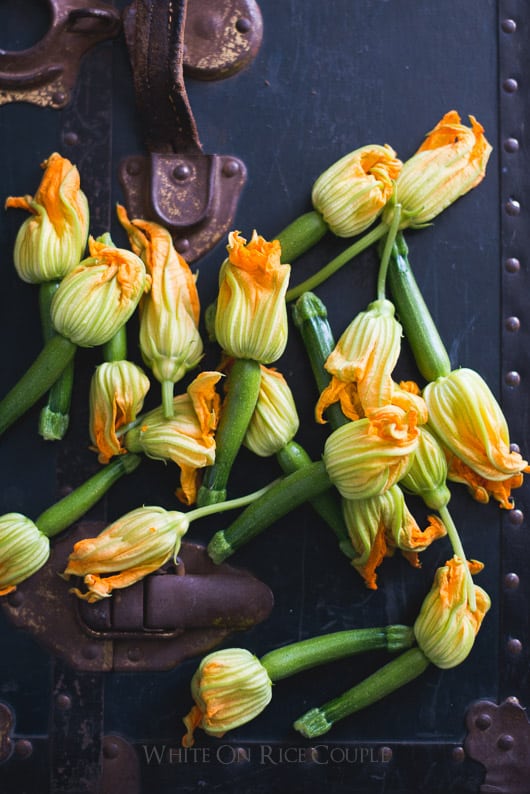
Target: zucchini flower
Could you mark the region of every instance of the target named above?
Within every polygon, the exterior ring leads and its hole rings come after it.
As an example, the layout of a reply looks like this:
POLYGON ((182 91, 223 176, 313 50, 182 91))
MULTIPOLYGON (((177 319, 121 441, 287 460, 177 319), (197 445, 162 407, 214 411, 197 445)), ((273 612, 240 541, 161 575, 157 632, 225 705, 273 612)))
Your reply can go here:
POLYGON ((262 457, 266 457, 276 454, 289 442, 293 439, 299 429, 299 420, 292 392, 282 374, 262 365, 259 393, 257 403, 244 440, 244 445, 257 455, 262 457))
POLYGON ((226 732, 250 721, 265 709, 272 697, 272 683, 266 670, 258 659, 247 650, 236 648, 218 651, 208 655, 202 661, 191 682, 191 689, 195 705, 184 719, 187 733, 183 739, 183 746, 190 747, 194 744, 193 733, 196 728, 200 727, 211 736, 222 737, 226 732))
POLYGON ((58 333, 80 347, 90 347, 107 343, 132 315, 143 293, 149 286, 150 280, 146 273, 143 262, 132 252, 89 238, 90 256, 64 278, 54 296, 51 306, 52 321, 58 333))
MULTIPOLYGON (((470 653, 483 619, 490 606, 490 597, 480 586, 473 585, 475 591, 476 609, 472 610, 469 603, 468 576, 465 563, 456 555, 437 570, 433 586, 423 603, 420 613, 414 625, 414 631, 417 643, 427 658, 438 667, 444 669, 451 668, 463 662, 470 653)), ((469 561, 469 571, 474 574, 482 570, 483 565, 475 561, 469 561)))
POLYGON ((47 562, 50 552, 50 543, 48 538, 30 519, 19 513, 9 513, 0 517, 0 596, 6 595, 16 589, 16 585, 28 578, 36 572, 47 562))
POLYGON ((419 430, 418 446, 411 464, 405 476, 401 479, 400 484, 405 490, 422 498, 424 502, 430 509, 439 510, 448 504, 451 495, 446 483, 448 471, 447 460, 444 452, 437 440, 424 425, 419 430))
POLYGON ((325 444, 323 459, 328 476, 345 499, 366 499, 383 493, 403 477, 410 466, 418 444, 418 433, 414 415, 410 416, 400 409, 380 408, 373 416, 371 420, 364 418, 341 426, 330 435, 325 444))
POLYGON ((397 547, 414 567, 420 567, 418 553, 424 551, 432 542, 446 535, 446 530, 441 520, 434 516, 429 516, 429 526, 422 532, 406 505, 403 493, 398 485, 394 485, 382 494, 366 499, 343 499, 343 511, 351 542, 358 555, 352 560, 352 564, 361 575, 369 589, 377 589, 376 582, 377 578, 376 571, 386 557, 392 556, 397 547))
POLYGON ((124 441, 125 448, 131 452, 142 452, 149 457, 161 460, 173 460, 181 469, 181 486, 176 495, 186 504, 192 504, 196 498, 199 470, 213 463, 215 459, 216 447, 214 436, 217 425, 220 407, 220 399, 215 390, 215 385, 223 375, 217 372, 203 372, 189 385, 185 394, 175 397, 173 401, 174 412, 170 419, 165 418, 163 408, 158 408, 144 415, 141 424, 126 433, 124 441))
POLYGON ((460 368, 428 384, 423 391, 429 414, 429 426, 449 454, 449 479, 467 483, 471 492, 479 501, 487 502, 490 494, 496 498, 502 507, 509 509, 513 506, 510 498, 511 488, 522 485, 523 472, 530 471, 528 464, 519 453, 510 450, 509 432, 506 420, 495 398, 486 383, 478 373, 468 368, 460 368))
POLYGON ((396 319, 394 305, 389 300, 381 299, 370 303, 366 311, 360 312, 344 332, 326 361, 325 368, 332 376, 329 384, 320 395, 315 411, 317 420, 322 423, 324 410, 338 401, 344 414, 354 421, 365 416, 369 418, 373 411, 385 406, 395 405, 405 411, 416 410, 418 423, 426 422, 427 412, 423 400, 392 380, 392 373, 398 360, 401 348, 402 327, 396 319))
POLYGON ((366 230, 380 214, 392 195, 395 182, 403 165, 389 145, 367 145, 348 154, 336 162, 318 177, 312 189, 312 202, 315 209, 320 212, 325 222, 333 233, 340 237, 352 237, 366 230))
POLYGON ((141 257, 152 280, 151 290, 143 297, 140 306, 140 347, 143 359, 162 386, 163 403, 167 418, 171 416, 173 387, 188 371, 197 365, 203 354, 203 345, 198 329, 200 310, 200 304, 194 276, 185 260, 175 250, 170 233, 159 224, 142 220, 129 221, 125 209, 118 205, 118 216, 128 235, 133 252, 141 257))
MULTIPOLYGON (((396 183, 397 192, 403 211, 402 229, 408 226, 415 228, 424 226, 460 197, 478 185, 485 176, 486 167, 492 148, 484 136, 484 129, 474 117, 470 116, 471 128, 462 124, 459 114, 454 110, 447 113, 426 137, 424 142, 413 156, 404 163, 396 183)), ((389 206, 383 215, 383 221, 387 222, 394 209, 389 206)))
POLYGON ((279 241, 268 242, 254 231, 249 243, 236 231, 229 234, 228 257, 221 267, 219 275, 219 287, 215 323, 215 335, 219 344, 228 355, 241 359, 250 359, 265 364, 274 363, 283 353, 287 342, 288 330, 285 298, 291 267, 280 262, 281 251, 279 241))
POLYGON ((84 539, 76 543, 68 561, 63 577, 82 576, 88 591, 84 592, 75 587, 71 591, 81 599, 92 603, 110 596, 114 589, 130 586, 163 565, 171 558, 176 559, 182 539, 189 526, 189 522, 184 514, 176 511, 167 511, 160 507, 142 507, 128 513, 109 526, 95 538, 84 539))
POLYGON ((150 381, 140 367, 127 360, 104 362, 97 367, 91 380, 89 400, 90 410, 89 428, 91 440, 98 452, 98 462, 105 464, 114 456, 126 452, 121 439, 116 432, 130 423, 135 421, 143 406, 145 396, 150 388, 150 381))
POLYGON ((5 207, 20 208, 29 211, 32 215, 22 225, 17 235, 14 252, 14 263, 18 274, 24 282, 39 283, 61 279, 79 264, 87 242, 89 219, 88 201, 80 188, 80 177, 77 169, 69 160, 54 152, 42 165, 44 173, 41 183, 34 197, 28 196, 7 198, 5 207))

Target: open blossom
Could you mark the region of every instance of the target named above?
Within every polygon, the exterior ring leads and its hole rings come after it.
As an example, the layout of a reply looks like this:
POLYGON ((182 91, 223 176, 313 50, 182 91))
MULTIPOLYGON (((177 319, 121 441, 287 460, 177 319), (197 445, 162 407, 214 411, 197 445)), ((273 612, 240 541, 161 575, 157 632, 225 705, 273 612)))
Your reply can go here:
POLYGON ((129 452, 141 452, 152 458, 163 460, 173 460, 181 469, 180 488, 177 492, 178 497, 186 504, 192 504, 196 500, 198 477, 201 470, 215 461, 215 440, 214 436, 218 421, 220 409, 220 398, 215 389, 216 384, 222 376, 219 372, 203 372, 189 385, 186 393, 173 398, 174 412, 172 418, 166 418, 162 408, 158 408, 145 414, 142 419, 142 424, 128 431, 123 444, 129 452))
POLYGON ((143 406, 144 399, 150 387, 150 381, 140 367, 127 360, 120 360, 103 363, 96 368, 91 380, 89 399, 90 414, 89 427, 91 440, 99 454, 98 458, 100 463, 108 463, 113 456, 126 452, 122 437, 118 437, 117 431, 136 419, 143 406))
POLYGON ((283 375, 279 371, 261 366, 261 375, 258 399, 244 441, 245 446, 259 456, 267 457, 277 453, 290 441, 295 437, 299 427, 299 420, 293 395, 283 375))
POLYGON ((429 525, 422 531, 406 505, 403 493, 398 485, 394 485, 383 493, 367 499, 343 500, 342 504, 344 517, 352 545, 357 553, 351 562, 364 579, 367 587, 371 589, 377 589, 376 582, 377 578, 376 571, 386 557, 390 556, 399 548, 413 566, 419 567, 418 553, 423 551, 435 540, 445 535, 446 531, 442 521, 434 516, 429 516, 429 525))
MULTIPOLYGON (((471 128, 462 124, 459 114, 454 110, 447 113, 428 135, 415 154, 405 162, 396 183, 397 196, 403 210, 401 227, 420 227, 428 223, 450 205, 481 182, 485 175, 486 167, 492 148, 484 136, 484 129, 474 117, 470 116, 471 128)), ((388 207, 382 218, 389 223, 393 209, 388 207)))
POLYGON ((56 331, 81 347, 89 347, 106 344, 129 319, 135 310, 145 290, 149 288, 150 280, 146 273, 144 264, 133 252, 89 238, 89 257, 82 262, 62 280, 53 298, 51 306, 51 318, 56 331))
POLYGON ((398 177, 402 164, 391 147, 387 145, 367 145, 355 150, 341 158, 319 176, 312 189, 312 202, 315 209, 320 212, 332 232, 340 237, 355 236, 368 228, 381 212, 393 193, 395 181, 398 177))
POLYGON ((190 525, 184 514, 176 511, 167 511, 160 507, 141 507, 126 514, 110 525, 97 536, 79 541, 75 544, 63 575, 65 579, 74 576, 82 577, 87 590, 71 589, 79 598, 92 603, 110 596, 113 590, 130 586, 177 556, 182 538, 190 525))
POLYGON ((459 558, 455 556, 443 566, 437 570, 432 588, 424 601, 414 627, 414 632, 419 646, 427 658, 434 664, 443 669, 451 668, 463 662, 470 652, 483 619, 491 604, 488 594, 480 586, 473 585, 476 599, 476 610, 472 611, 469 604, 468 577, 465 567, 467 563, 472 574, 478 573, 484 566, 476 561, 465 563, 459 558))
POLYGON ((138 219, 130 221, 124 208, 118 206, 118 217, 128 234, 132 249, 143 261, 152 280, 150 291, 144 295, 140 304, 140 347, 144 361, 152 370, 158 381, 176 383, 191 369, 197 365, 203 354, 203 344, 198 330, 200 305, 195 279, 186 261, 175 249, 169 231, 156 223, 138 219))
POLYGON ((184 720, 187 731, 182 740, 183 747, 191 747, 194 743, 193 732, 199 727, 212 736, 221 737, 228 731, 249 722, 265 709, 272 697, 272 683, 266 670, 257 657, 245 649, 231 648, 213 652, 203 659, 192 679, 191 690, 195 704, 184 720))
POLYGON ((48 537, 27 517, 18 513, 9 513, 0 517, 0 596, 6 595, 15 590, 17 585, 35 573, 47 562, 50 552, 50 543, 48 537))
POLYGON ((274 363, 282 354, 286 346, 288 334, 287 313, 285 299, 290 273, 290 265, 280 263, 281 249, 278 239, 268 242, 254 231, 249 243, 235 230, 229 234, 228 257, 221 267, 219 275, 219 289, 215 321, 215 335, 219 344, 227 354, 235 358, 252 359, 264 364, 274 363))
POLYGON ((490 494, 498 500, 501 506, 508 509, 512 507, 510 496, 511 488, 521 486, 524 472, 530 471, 527 462, 519 453, 510 449, 509 431, 505 417, 493 394, 481 376, 472 369, 460 368, 428 384, 423 391, 429 414, 429 426, 448 453, 449 464, 448 479, 466 483, 474 496, 480 501, 487 502, 490 494))
POLYGON ((370 420, 366 418, 347 423, 333 432, 326 441, 323 458, 328 475, 343 497, 347 499, 367 498, 381 494, 401 479, 409 468, 418 443, 418 430, 414 416, 392 406, 389 411, 386 407, 376 411, 370 420))
POLYGON ((89 210, 86 196, 80 188, 80 179, 78 170, 70 161, 55 152, 42 164, 44 174, 35 196, 9 197, 6 201, 6 207, 26 209, 32 215, 22 225, 17 235, 14 251, 14 263, 19 276, 26 282, 39 283, 63 278, 68 272, 79 264, 87 242, 89 219, 89 210))

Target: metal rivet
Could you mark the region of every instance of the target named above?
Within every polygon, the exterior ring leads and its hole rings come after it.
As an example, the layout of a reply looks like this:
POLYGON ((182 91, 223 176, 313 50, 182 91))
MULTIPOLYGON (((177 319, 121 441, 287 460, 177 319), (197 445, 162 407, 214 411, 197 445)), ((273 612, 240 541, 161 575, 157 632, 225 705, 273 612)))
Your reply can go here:
POLYGON ((511 705, 516 707, 520 707, 520 703, 519 699, 515 696, 510 696, 508 697, 507 697, 505 702, 511 705))
POLYGON ((506 93, 515 93, 518 89, 518 83, 516 79, 512 78, 509 78, 504 81, 502 85, 503 89, 506 93))
POLYGON ((480 730, 483 731, 487 730, 491 725, 492 721, 490 715, 486 713, 482 713, 476 717, 475 722, 476 727, 480 730))
POLYGON ((519 142, 516 138, 510 137, 505 140, 503 145, 506 152, 509 153, 516 153, 519 149, 519 142))
POLYGON ((17 757, 23 760, 29 758, 32 754, 33 750, 33 746, 30 740, 20 739, 22 740, 17 740, 14 746, 14 751, 17 757))
POLYGON ((511 572, 506 574, 504 578, 504 585, 506 589, 513 590, 517 589, 520 583, 519 577, 515 572, 511 572))
POLYGON ((142 170, 142 164, 141 160, 137 159, 131 159, 127 161, 126 169, 127 173, 131 176, 136 176, 140 174, 142 170))
POLYGON ((516 258, 510 257, 505 262, 505 269, 511 273, 515 273, 519 272, 521 266, 520 264, 520 260, 516 258))
POLYGON ((99 654, 99 649, 95 644, 90 644, 83 647, 82 652, 83 657, 88 660, 92 660, 96 659, 99 654))
POLYGON ((505 376, 505 382, 508 386, 513 387, 518 387, 521 382, 521 377, 519 373, 515 371, 509 371, 505 376))
POLYGON ((188 179, 191 175, 191 170, 190 166, 184 163, 181 163, 175 167, 172 173, 174 178, 179 181, 184 181, 188 179))
POLYGON ((502 20, 501 27, 504 32, 510 34, 514 33, 516 31, 517 27, 515 20, 509 18, 502 20))
POLYGON ((181 239, 176 241, 175 246, 176 250, 180 253, 182 254, 189 250, 190 246, 190 242, 187 238, 183 238, 181 239))
POLYGON ((15 607, 15 608, 19 607, 23 604, 24 600, 24 594, 20 590, 16 590, 7 596, 7 600, 10 606, 15 607))
POLYGON ((242 747, 237 747, 235 753, 236 763, 247 763, 250 759, 249 751, 242 747))
POLYGON ((514 443, 510 443, 510 445, 509 447, 511 452, 520 453, 520 448, 518 444, 514 443))
POLYGON ((127 655, 128 659, 132 662, 139 662, 142 657, 142 653, 140 649, 141 648, 136 647, 128 650, 127 655))
POLYGON ((506 330, 512 332, 516 332, 520 330, 520 326, 521 324, 519 318, 515 316, 510 316, 505 321, 505 326, 506 330))
POLYGON ((72 131, 64 133, 63 140, 66 145, 73 146, 79 143, 79 138, 78 134, 72 131))
POLYGON ((511 638, 507 644, 507 649, 510 654, 515 656, 520 654, 522 651, 522 645, 521 641, 515 638, 511 638))
POLYGON ((56 707, 62 711, 66 711, 70 709, 72 705, 71 697, 68 695, 63 693, 58 695, 56 699, 56 707))
POLYGON ((247 33, 251 28, 251 22, 248 18, 240 17, 236 23, 236 28, 238 32, 243 33, 247 33))
POLYGON ((222 171, 223 175, 229 178, 237 175, 240 171, 240 164, 235 160, 228 159, 224 164, 222 171))
POLYGON ((506 213, 511 216, 515 216, 519 215, 521 211, 521 207, 520 202, 511 198, 505 203, 504 208, 506 213))
POLYGON ((390 762, 392 759, 393 753, 391 748, 387 746, 384 746, 379 749, 378 755, 381 762, 386 763, 390 762))
POLYGON ((119 753, 119 748, 118 744, 114 741, 108 739, 104 739, 103 748, 103 754, 105 758, 109 759, 113 759, 118 757, 119 753))
POLYGON ((308 747, 305 751, 305 761, 310 762, 317 763, 320 757, 318 748, 314 747, 308 747))
POLYGON ((64 92, 58 91, 53 93, 51 99, 53 104, 58 105, 59 105, 63 104, 66 100, 66 95, 64 92))
POLYGON ((454 762, 460 763, 464 761, 465 759, 465 752, 463 747, 459 746, 452 749, 452 758, 454 762))
POLYGON ((497 746, 502 750, 506 751, 512 748, 515 742, 514 737, 508 734, 504 734, 499 737, 497 742, 497 746))
POLYGON ((524 515, 522 511, 518 509, 513 509, 515 510, 510 510, 508 514, 508 518, 511 524, 519 526, 523 523, 524 519, 524 515))

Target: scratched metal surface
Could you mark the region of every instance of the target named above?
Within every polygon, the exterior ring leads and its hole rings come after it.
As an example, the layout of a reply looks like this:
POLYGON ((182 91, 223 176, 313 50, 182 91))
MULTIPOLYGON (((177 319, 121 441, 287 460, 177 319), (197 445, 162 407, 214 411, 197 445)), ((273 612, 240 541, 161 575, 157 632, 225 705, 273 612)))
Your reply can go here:
MULTIPOLYGON (((326 166, 351 149, 368 142, 390 143, 404 160, 414 152, 424 135, 451 107, 480 119, 494 148, 484 183, 437 219, 431 228, 408 235, 412 264, 449 350, 452 364, 477 368, 504 403, 515 440, 528 454, 528 357, 525 204, 528 188, 521 176, 529 162, 523 131, 529 115, 524 102, 528 58, 522 44, 528 31, 524 2, 480 0, 417 3, 413 0, 331 0, 326 3, 272 0, 261 3, 265 38, 256 60, 244 72, 218 83, 186 83, 205 152, 238 155, 247 165, 249 177, 236 219, 237 228, 270 236, 308 208, 311 183, 326 166), (522 321, 515 334, 505 322, 513 315, 522 321), (518 20, 515 32, 501 28, 506 18, 518 20), (505 207, 510 198, 520 202, 520 212, 505 207), (520 142, 518 147, 505 146, 507 137, 520 142), (503 81, 518 79, 517 91, 503 81)), ((524 540, 527 486, 515 494, 519 514, 502 514, 496 505, 480 506, 455 486, 451 505, 468 553, 487 565, 480 581, 494 602, 469 659, 459 668, 443 672, 434 669, 386 701, 340 723, 318 742, 322 753, 312 763, 303 760, 308 743, 291 729, 293 720, 311 706, 326 701, 367 674, 387 657, 376 653, 276 684, 272 704, 258 719, 217 742, 200 735, 197 754, 178 759, 182 717, 190 707, 189 684, 197 659, 165 673, 109 674, 100 677, 103 734, 121 736, 137 748, 142 792, 200 791, 209 784, 217 791, 267 792, 280 785, 294 792, 319 792, 329 786, 343 792, 479 792, 485 769, 463 753, 466 709, 476 700, 517 696, 525 706, 530 699, 526 670, 528 554, 524 540), (507 591, 505 576, 516 572, 520 587, 507 591), (235 749, 244 749, 248 760, 235 764, 235 749), (380 761, 381 746, 393 751, 380 761)), ((336 546, 335 539, 307 507, 299 509, 235 555, 232 562, 250 570, 274 590, 275 606, 269 621, 227 642, 243 646, 257 653, 325 631, 414 620, 436 567, 448 558, 448 544, 440 541, 422 555, 423 569, 415 572, 399 556, 383 564, 378 592, 367 591, 336 546)), ((115 176, 121 157, 143 151, 123 38, 87 57, 73 106, 59 112, 12 104, 0 108, 0 152, 3 195, 22 193, 36 188, 36 167, 53 149, 77 162, 93 211, 93 234, 112 228, 116 241, 126 242, 113 217, 113 203, 123 198, 115 176)), ((70 434, 62 445, 45 444, 34 434, 38 410, 32 410, 0 443, 0 510, 36 516, 68 486, 75 486, 94 470, 95 460, 87 448, 85 393, 90 369, 97 360, 97 350, 84 354, 70 434)), ((1 614, 0 698, 16 712, 16 738, 32 738, 34 755, 0 765, 3 792, 31 791, 38 776, 41 794, 53 790, 54 743, 50 720, 59 665, 27 633, 15 631, 1 614)), ((0 237, 3 254, 0 305, 4 343, 1 387, 4 392, 39 350, 36 290, 15 278, 10 255, 20 218, 8 212, 0 220, 0 237)), ((337 335, 374 296, 376 260, 369 252, 318 289, 337 335)), ((110 519, 144 502, 173 507, 174 471, 147 460, 128 482, 119 484, 90 517, 110 519)), ((327 430, 313 424, 314 388, 302 346, 293 327, 286 355, 278 365, 291 383, 301 415, 300 441, 315 459, 320 456, 327 430)), ((251 490, 277 477, 276 462, 257 460, 244 450, 234 471, 233 494, 251 490)), ((292 284, 311 274, 344 246, 329 238, 293 266, 292 284)), ((0 47, 28 46, 28 30, 10 2, 0 25, 0 47)), ((222 244, 199 262, 199 289, 204 307, 214 298, 222 244)), ((206 542, 221 522, 211 519, 192 526, 191 539, 206 542)), ((60 791, 99 791, 97 775, 88 782, 73 781, 60 791)), ((399 375, 416 375, 405 345, 399 375)), ((47 22, 38 16, 32 18, 37 33, 47 22)), ((216 352, 209 352, 206 364, 216 365, 216 352)), ((37 4, 19 3, 21 11, 37 4)))

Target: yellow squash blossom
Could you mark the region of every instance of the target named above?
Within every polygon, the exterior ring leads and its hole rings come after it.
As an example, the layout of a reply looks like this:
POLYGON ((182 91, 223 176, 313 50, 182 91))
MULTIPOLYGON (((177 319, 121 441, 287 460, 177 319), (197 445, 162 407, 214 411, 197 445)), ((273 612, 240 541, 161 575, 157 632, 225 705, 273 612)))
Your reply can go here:
POLYGON ((281 373, 261 365, 261 376, 258 400, 244 439, 244 445, 259 456, 267 457, 275 454, 294 438, 299 428, 299 419, 293 395, 285 379, 281 373))
POLYGON ((511 508, 510 489, 522 485, 522 473, 530 470, 527 463, 519 453, 511 450, 507 422, 493 394, 481 376, 472 369, 461 368, 428 384, 423 391, 429 414, 429 426, 449 453, 449 479, 466 482, 474 495, 481 501, 487 501, 489 494, 495 495, 502 507, 511 508))
MULTIPOLYGON (((423 603, 418 617, 414 625, 414 632, 419 646, 427 658, 434 664, 443 669, 451 668, 463 662, 470 652, 483 619, 490 606, 490 597, 480 586, 473 585, 476 598, 476 610, 472 611, 469 604, 468 576, 464 562, 459 557, 455 556, 442 567, 437 570, 433 586, 423 603)), ((468 561, 469 569, 472 574, 478 573, 484 567, 480 562, 468 561)))
POLYGON ((349 237, 357 235, 367 229, 378 216, 391 197, 394 189, 394 184, 400 172, 402 164, 391 147, 387 145, 367 145, 348 154, 336 162, 318 177, 312 189, 312 202, 315 209, 319 212, 333 233, 340 237, 349 237))
POLYGON ((214 435, 220 413, 220 398, 215 389, 216 384, 222 376, 219 372, 202 372, 188 387, 187 392, 174 398, 174 415, 170 418, 165 418, 162 407, 146 413, 140 426, 134 428, 125 435, 124 444, 129 452, 142 452, 149 457, 162 460, 173 460, 181 469, 181 487, 177 492, 178 497, 186 504, 192 504, 196 499, 198 475, 201 469, 212 464, 215 460, 215 440, 214 435))
POLYGON ((136 419, 143 406, 145 396, 150 388, 150 381, 140 367, 127 360, 106 362, 97 367, 91 379, 89 399, 90 414, 89 427, 91 440, 98 452, 99 463, 107 464, 113 456, 126 452, 122 442, 122 438, 117 436, 117 431, 136 419))
POLYGON ((118 217, 128 234, 132 249, 142 259, 152 280, 151 289, 143 298, 140 305, 140 347, 143 358, 159 382, 173 384, 179 381, 187 371, 195 367, 203 355, 203 345, 198 329, 200 310, 200 304, 194 276, 184 258, 175 250, 171 236, 168 230, 156 223, 136 219, 131 222, 122 206, 118 206, 118 217))
POLYGON ((400 482, 401 486, 410 493, 420 496, 428 507, 435 510, 439 510, 448 504, 451 495, 446 483, 448 472, 448 467, 445 453, 435 437, 426 427, 420 427, 419 432, 418 446, 409 469, 400 482))
POLYGON ((142 507, 128 513, 103 530, 98 536, 78 541, 69 557, 63 577, 81 576, 87 589, 85 593, 75 587, 71 591, 81 599, 92 603, 110 596, 113 590, 130 586, 177 556, 182 538, 190 525, 184 514, 176 511, 167 511, 160 507, 142 507))
POLYGON ((55 152, 42 164, 44 174, 35 196, 8 197, 5 206, 28 210, 32 214, 19 229, 14 247, 14 263, 20 278, 29 283, 40 283, 62 278, 80 262, 87 242, 89 219, 89 211, 87 199, 80 187, 79 171, 70 161, 55 152))
POLYGON ((405 556, 414 567, 419 567, 418 553, 423 551, 434 541, 447 533, 441 520, 434 516, 429 516, 429 526, 422 532, 406 505, 403 493, 398 485, 394 485, 382 494, 366 499, 342 499, 343 512, 351 543, 358 555, 351 562, 364 579, 367 587, 371 589, 377 589, 376 582, 377 578, 376 571, 386 557, 391 556, 396 548, 401 550, 405 556))
POLYGON ((203 659, 192 679, 191 690, 195 704, 184 720, 187 731, 182 740, 183 747, 191 747, 194 743, 193 733, 199 726, 208 734, 219 738, 229 731, 252 720, 265 709, 272 697, 272 683, 265 668, 257 658, 245 649, 231 648, 214 652, 203 659))
MULTIPOLYGON (((453 202, 479 184, 484 177, 487 164, 492 148, 484 136, 484 129, 474 117, 470 116, 471 128, 462 124, 459 114, 454 110, 447 113, 427 136, 417 152, 405 162, 396 183, 397 195, 403 211, 401 227, 420 227, 428 223, 453 202)), ((389 206, 383 215, 383 221, 388 223, 394 210, 389 206)))
POLYGON ((267 365, 275 361, 283 354, 287 342, 288 330, 285 296, 290 274, 290 266, 280 262, 281 250, 279 241, 268 242, 254 231, 249 243, 235 230, 229 234, 228 257, 220 268, 219 285, 215 322, 215 335, 219 344, 228 355, 241 359, 251 359, 267 365))
POLYGON ((347 499, 367 498, 381 494, 402 478, 411 464, 413 455, 418 445, 418 430, 414 416, 392 406, 380 409, 374 413, 371 419, 364 418, 345 424, 333 432, 326 441, 323 458, 328 475, 343 497, 347 499))
POLYGON ((90 347, 104 344, 110 340, 132 315, 143 293, 151 284, 142 260, 132 252, 89 238, 89 257, 82 262, 62 280, 53 298, 51 306, 51 318, 56 331, 81 347, 90 347))
POLYGON ((6 595, 15 590, 17 585, 35 573, 47 562, 50 552, 50 543, 48 537, 27 517, 18 513, 9 513, 0 517, 0 596, 6 595))

